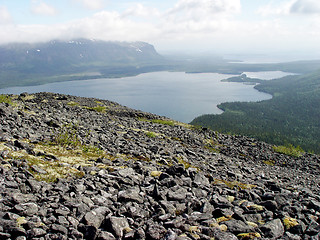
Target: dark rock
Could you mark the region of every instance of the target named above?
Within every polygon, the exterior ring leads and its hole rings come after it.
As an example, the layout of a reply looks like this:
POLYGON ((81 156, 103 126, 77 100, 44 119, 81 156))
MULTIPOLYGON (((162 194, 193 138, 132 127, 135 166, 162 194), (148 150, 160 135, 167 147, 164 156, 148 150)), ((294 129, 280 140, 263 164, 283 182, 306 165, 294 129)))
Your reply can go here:
POLYGON ((97 229, 93 226, 85 225, 83 224, 79 224, 78 229, 83 235, 84 240, 85 239, 92 240, 96 239, 97 231, 97 229))
POLYGON ((251 226, 242 221, 238 220, 230 220, 223 223, 228 227, 228 230, 235 234, 243 233, 247 233, 255 231, 253 230, 255 229, 251 226))
POLYGON ((271 211, 275 211, 278 207, 277 202, 272 200, 269 200, 265 201, 258 203, 263 206, 267 209, 271 211))
POLYGON ((147 224, 146 237, 153 240, 158 240, 163 238, 166 233, 167 232, 165 228, 159 224, 151 221, 150 220, 147 224))

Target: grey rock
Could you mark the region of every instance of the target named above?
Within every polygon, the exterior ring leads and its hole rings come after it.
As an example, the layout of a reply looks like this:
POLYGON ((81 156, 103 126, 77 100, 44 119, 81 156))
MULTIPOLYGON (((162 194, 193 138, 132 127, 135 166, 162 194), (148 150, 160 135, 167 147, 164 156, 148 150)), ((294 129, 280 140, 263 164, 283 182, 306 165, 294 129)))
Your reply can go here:
POLYGON ((230 231, 235 234, 243 233, 247 233, 255 231, 253 230, 255 229, 251 226, 240 220, 229 220, 231 221, 227 221, 223 223, 228 227, 228 231, 230 231))
POLYGON ((38 237, 46 235, 47 233, 44 229, 40 228, 33 228, 27 231, 28 236, 33 237, 38 237))
POLYGON ((130 228, 127 219, 122 217, 115 217, 113 216, 109 218, 108 217, 106 225, 107 223, 107 225, 110 229, 113 234, 118 238, 122 238, 124 234, 124 232, 129 230, 130 228))
POLYGON ((57 224, 52 224, 51 226, 51 230, 54 232, 60 233, 66 235, 67 235, 68 231, 67 228, 61 225, 57 224))
POLYGON ((140 194, 140 189, 138 187, 134 187, 126 190, 120 191, 118 194, 118 200, 121 201, 135 201, 139 203, 143 203, 143 198, 140 194))
POLYGON ((315 200, 310 200, 309 206, 313 209, 317 210, 315 211, 320 211, 320 202, 315 200))
POLYGON ((269 222, 268 222, 260 227, 260 229, 263 233, 265 237, 272 238, 276 238, 281 237, 284 233, 284 227, 280 219, 276 219, 269 222))
POLYGON ((20 215, 24 215, 31 216, 36 215, 34 214, 38 213, 39 209, 38 205, 34 203, 21 203, 23 204, 19 204, 14 207, 16 211, 18 211, 20 215))
POLYGON ((96 240, 116 240, 116 238, 109 232, 104 231, 100 231, 97 235, 96 240))
POLYGON ((110 209, 106 207, 99 207, 89 212, 84 215, 84 220, 85 224, 96 227, 98 229, 101 225, 107 214, 110 213, 110 209))
POLYGON ((238 239, 234 234, 226 232, 218 231, 217 230, 214 234, 214 239, 217 240, 238 240, 238 239))

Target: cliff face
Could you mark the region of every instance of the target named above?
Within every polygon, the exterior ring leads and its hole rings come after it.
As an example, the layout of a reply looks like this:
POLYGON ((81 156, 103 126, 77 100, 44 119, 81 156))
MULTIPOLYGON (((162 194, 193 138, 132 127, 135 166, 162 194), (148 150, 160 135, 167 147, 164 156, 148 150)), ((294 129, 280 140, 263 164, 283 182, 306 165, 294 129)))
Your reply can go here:
POLYGON ((22 94, 18 96, 2 97, 0 105, 0 233, 1 239, 219 239, 318 239, 320 230, 319 159, 317 155, 303 154, 299 157, 292 157, 274 152, 272 146, 246 137, 224 135, 204 129, 199 129, 151 114, 133 110, 109 101, 46 93, 39 93, 34 95, 22 94))

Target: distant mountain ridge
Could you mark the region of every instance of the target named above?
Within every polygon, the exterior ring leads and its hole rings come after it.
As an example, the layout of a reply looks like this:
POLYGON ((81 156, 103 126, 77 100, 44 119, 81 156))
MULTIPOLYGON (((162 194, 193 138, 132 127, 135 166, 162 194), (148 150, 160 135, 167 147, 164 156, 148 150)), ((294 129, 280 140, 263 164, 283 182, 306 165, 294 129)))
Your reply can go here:
MULTIPOLYGON (((15 81, 15 85, 20 85, 22 80, 25 86, 27 79, 31 79, 30 84, 37 84, 36 79, 39 78, 66 75, 62 80, 70 80, 70 74, 77 74, 78 78, 82 73, 91 72, 95 72, 99 75, 109 75, 121 72, 123 73, 132 74, 146 71, 145 68, 153 67, 163 63, 163 57, 155 50, 154 46, 145 42, 114 42, 89 39, 75 39, 67 41, 56 40, 43 43, 15 43, 4 45, 0 45, 0 83, 8 85, 8 80, 15 81)), ((13 85, 11 81, 9 85, 13 85)))
POLYGON ((79 39, 66 41, 59 41, 57 40, 44 43, 29 44, 25 43, 17 43, 0 46, 0 52, 1 54, 0 59, 1 67, 10 66, 13 64, 19 64, 24 63, 27 61, 41 61, 48 64, 52 64, 56 61, 63 61, 59 63, 61 64, 65 62, 76 64, 77 63, 82 63, 86 61, 102 61, 115 64, 116 63, 124 63, 141 62, 153 60, 159 60, 161 57, 156 51, 152 45, 144 42, 113 42, 97 40, 79 39))

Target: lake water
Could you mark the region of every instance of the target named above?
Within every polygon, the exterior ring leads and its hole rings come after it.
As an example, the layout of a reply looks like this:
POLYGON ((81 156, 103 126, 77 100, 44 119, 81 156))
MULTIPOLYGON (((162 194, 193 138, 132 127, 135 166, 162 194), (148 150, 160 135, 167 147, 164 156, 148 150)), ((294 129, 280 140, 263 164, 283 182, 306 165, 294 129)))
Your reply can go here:
POLYGON ((264 80, 270 80, 279 78, 290 75, 296 75, 295 73, 291 73, 279 71, 267 71, 263 72, 243 72, 243 74, 245 74, 250 78, 258 78, 264 80))
POLYGON ((255 90, 252 85, 246 85, 241 83, 221 82, 220 80, 233 76, 229 75, 214 73, 206 73, 188 74, 181 72, 153 72, 131 77, 108 79, 100 79, 62 82, 36 86, 20 87, 16 87, 4 89, 0 89, 0 93, 6 93, 19 94, 23 92, 35 93, 36 92, 52 92, 85 97, 92 97, 114 101, 126 106, 144 111, 153 113, 164 116, 187 123, 192 121, 196 117, 205 114, 213 113, 218 114, 223 112, 216 106, 222 102, 243 101, 258 101, 270 99, 271 95, 255 90))

